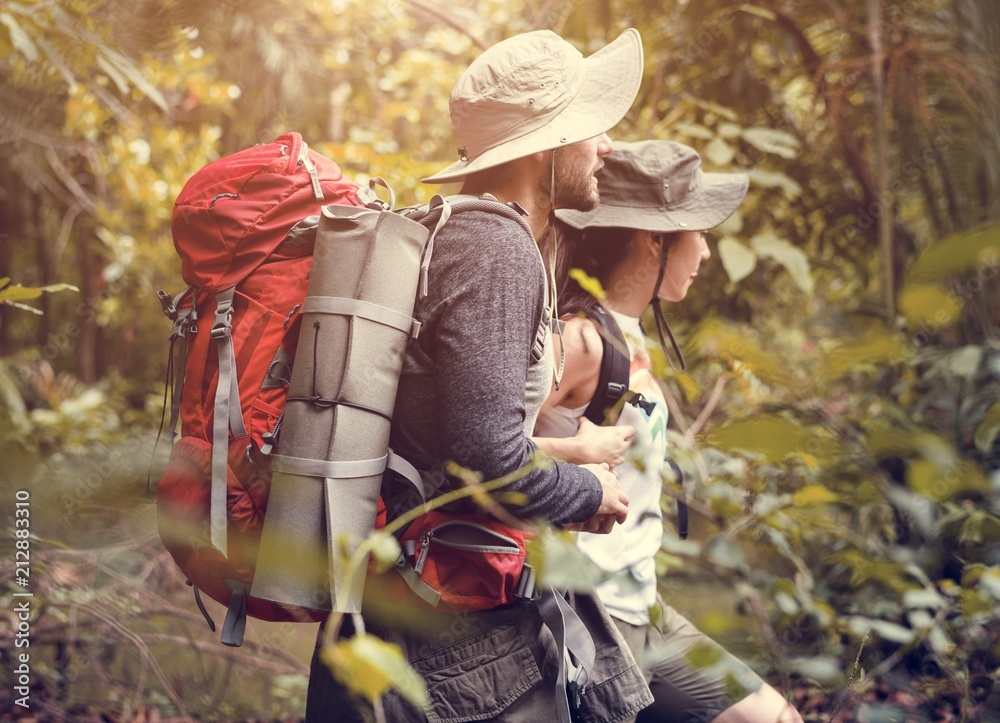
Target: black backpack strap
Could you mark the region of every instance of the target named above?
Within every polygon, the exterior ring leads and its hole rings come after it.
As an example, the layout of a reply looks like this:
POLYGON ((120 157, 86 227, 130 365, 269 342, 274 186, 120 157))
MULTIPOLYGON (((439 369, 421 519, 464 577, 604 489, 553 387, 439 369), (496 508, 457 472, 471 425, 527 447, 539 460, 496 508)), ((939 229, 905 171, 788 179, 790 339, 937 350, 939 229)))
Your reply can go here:
MULTIPOLYGON (((627 345, 623 334, 615 321, 604 308, 599 306, 587 312, 587 316, 599 325, 603 349, 601 370, 595 395, 583 415, 597 425, 615 425, 626 402, 643 406, 652 404, 628 389, 630 360, 626 355, 627 345)), ((683 472, 673 459, 667 458, 666 463, 671 468, 676 480, 682 486, 677 502, 678 530, 680 540, 688 537, 688 508, 685 497, 683 472)))
POLYGON ((594 396, 583 415, 596 425, 614 425, 620 415, 622 404, 620 403, 628 390, 630 366, 631 362, 626 352, 628 348, 623 334, 615 321, 605 309, 599 306, 587 311, 587 317, 597 323, 602 341, 603 352, 599 379, 594 396))

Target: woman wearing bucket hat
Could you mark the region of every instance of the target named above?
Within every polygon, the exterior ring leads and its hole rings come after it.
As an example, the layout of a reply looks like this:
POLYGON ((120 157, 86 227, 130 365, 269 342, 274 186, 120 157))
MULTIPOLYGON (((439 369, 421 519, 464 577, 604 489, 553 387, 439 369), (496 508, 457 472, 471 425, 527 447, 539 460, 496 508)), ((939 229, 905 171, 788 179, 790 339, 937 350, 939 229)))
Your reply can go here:
MULTIPOLYGON (((443 471, 448 460, 491 481, 504 477, 514 480, 503 490, 525 503, 507 510, 525 520, 543 516, 557 525, 604 531, 627 517, 627 499, 611 472, 596 465, 535 465, 535 448, 528 437, 552 379, 551 355, 547 351, 555 285, 549 282, 535 239, 546 231, 554 208, 592 209, 599 202, 595 175, 612 147, 606 133, 627 113, 642 79, 642 49, 637 31, 629 30, 588 58, 549 30, 511 37, 486 51, 460 77, 450 98, 451 120, 462 144, 458 161, 424 181, 434 183, 462 182, 462 193, 482 201, 482 208, 456 212, 435 235, 427 273, 427 294, 417 296, 413 315, 421 325, 420 337, 409 343, 395 403, 390 443, 394 451, 424 472, 425 483, 444 492, 463 484, 443 471)), ((525 599, 488 610, 457 615, 422 611, 398 598, 378 595, 375 577, 365 598, 364 620, 367 631, 399 647, 408 662, 426 682, 430 699, 428 710, 417 710, 394 690, 382 697, 386 721, 620 721, 653 701, 642 674, 593 590, 570 594, 567 603, 593 641, 591 670, 568 686, 566 648, 537 603, 525 599)), ((367 720, 372 710, 352 699, 324 666, 320 640, 312 664, 306 718, 310 720, 367 720)), ((419 504, 410 485, 390 471, 383 481, 382 494, 390 520, 419 504)), ((432 226, 436 217, 430 214, 421 221, 432 226)))
MULTIPOLYGON (((628 426, 631 448, 616 470, 630 500, 630 517, 607 536, 579 535, 578 546, 608 576, 597 591, 638 661, 642 660, 655 703, 638 714, 637 721, 749 723, 800 722, 801 718, 775 689, 765 684, 749 667, 717 645, 658 597, 654 557, 662 541, 661 480, 665 471, 667 407, 653 375, 638 318, 651 303, 660 341, 669 356, 663 333, 671 339, 673 350, 683 368, 683 359, 660 309, 660 301, 682 301, 710 253, 703 234, 733 214, 746 194, 748 179, 745 174, 704 173, 695 150, 673 141, 618 143, 599 176, 601 204, 590 211, 562 210, 556 277, 560 294, 560 310, 568 320, 564 334, 566 354, 563 382, 550 394, 535 429, 540 446, 555 453, 569 449, 566 438, 574 435, 598 389, 605 349, 595 316, 604 318, 603 328, 617 328, 628 346, 629 402, 615 406, 616 428, 628 426), (696 647, 714 649, 716 662, 702 670, 689 663, 687 654, 696 647), (575 268, 600 281, 605 297, 600 301, 569 274, 575 268)), ((608 462, 621 453, 609 444, 608 462)))

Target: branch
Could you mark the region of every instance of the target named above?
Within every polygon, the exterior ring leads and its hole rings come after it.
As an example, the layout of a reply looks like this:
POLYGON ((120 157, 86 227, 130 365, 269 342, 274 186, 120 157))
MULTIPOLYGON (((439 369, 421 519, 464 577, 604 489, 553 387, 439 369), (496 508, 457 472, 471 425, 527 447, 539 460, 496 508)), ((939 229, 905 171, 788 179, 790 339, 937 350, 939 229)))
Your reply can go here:
MULTIPOLYGON (((174 704, 184 720, 194 722, 187 711, 183 701, 173 688, 143 639, 110 616, 92 607, 89 613, 102 620, 123 637, 133 642, 143 657, 147 660, 155 675, 161 684, 166 694, 174 704)), ((183 642, 190 644, 187 640, 183 642)))
POLYGON ((489 48, 480 38, 445 11, 435 7, 423 0, 406 0, 409 4, 432 16, 437 20, 458 31, 470 38, 473 42, 482 52, 489 48))
POLYGON ((309 666, 289 654, 287 666, 277 662, 241 653, 234 649, 215 642, 192 640, 179 635, 155 634, 143 634, 143 639, 150 644, 158 644, 173 645, 186 648, 191 648, 249 666, 272 672, 281 675, 309 675, 309 666))
POLYGON ((96 216, 97 214, 97 202, 89 196, 85 190, 62 163, 56 155, 54 150, 50 148, 46 148, 44 152, 50 166, 57 176, 76 199, 83 208, 90 214, 96 216))
POLYGON ((717 380, 706 404, 692 425, 684 433, 685 438, 689 441, 693 441, 694 438, 701 430, 722 399, 723 390, 728 380, 726 376, 720 376, 717 380))

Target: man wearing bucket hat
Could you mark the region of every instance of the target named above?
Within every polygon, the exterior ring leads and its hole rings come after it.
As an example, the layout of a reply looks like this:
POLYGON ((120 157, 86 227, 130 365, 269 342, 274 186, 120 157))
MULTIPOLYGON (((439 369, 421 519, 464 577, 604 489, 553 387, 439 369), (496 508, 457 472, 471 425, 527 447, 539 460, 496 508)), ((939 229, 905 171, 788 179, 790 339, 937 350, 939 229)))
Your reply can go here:
MULTIPOLYGON (((638 714, 637 720, 664 723, 748 723, 801 722, 801 717, 774 688, 765 684, 746 664, 729 654, 658 597, 654 557, 662 544, 663 526, 660 498, 665 471, 667 407, 651 370, 639 318, 652 303, 657 326, 673 339, 659 306, 661 301, 681 302, 698 276, 699 266, 711 256, 703 233, 726 220, 741 204, 749 183, 745 173, 703 173, 699 154, 690 147, 667 140, 617 144, 599 175, 601 202, 595 210, 558 210, 560 245, 555 272, 560 293, 560 312, 567 315, 565 372, 559 388, 551 393, 535 427, 539 437, 564 438, 572 436, 596 393, 605 353, 618 353, 603 346, 596 318, 623 335, 628 352, 628 389, 636 395, 622 406, 615 425, 628 425, 634 432, 631 447, 616 470, 631 502, 628 519, 606 536, 581 534, 577 545, 608 576, 596 589, 637 660, 641 660, 656 701, 638 714), (580 269, 600 282, 605 294, 600 302, 568 275, 570 269, 580 269), (716 662, 704 668, 693 666, 687 654, 695 648, 713 650, 716 662)), ((538 439, 544 450, 558 443, 538 439)), ((677 343, 672 349, 684 367, 677 343)))
MULTIPOLYGON (((612 145, 606 134, 628 111, 642 81, 642 50, 638 32, 630 29, 588 58, 549 30, 513 36, 484 52, 460 77, 450 98, 452 122, 462 144, 457 161, 424 182, 462 182, 462 193, 484 200, 483 210, 465 210, 452 216, 434 237, 426 297, 418 295, 414 313, 423 331, 408 347, 394 412, 391 447, 447 491, 463 484, 440 470, 449 460, 488 479, 513 478, 504 490, 524 503, 506 508, 521 519, 545 518, 555 524, 605 533, 626 519, 628 501, 612 472, 598 465, 533 464, 536 448, 528 437, 554 374, 548 341, 554 306, 554 283, 550 283, 535 240, 551 225, 553 208, 591 209, 599 200, 595 175, 612 145)), ((401 609, 396 600, 365 598, 365 621, 368 631, 401 647, 406 658, 429 685, 430 709, 419 712, 392 691, 383 698, 386 720, 618 721, 630 716, 653 700, 643 677, 594 591, 569 594, 570 604, 591 634, 595 661, 584 685, 575 684, 569 697, 565 673, 573 665, 535 604, 525 600, 484 611, 457 615, 401 609)), ((363 711, 347 697, 320 660, 318 647, 311 671, 307 720, 363 720, 363 711)), ((390 520, 415 504, 409 486, 390 472, 382 487, 390 520)), ((459 505, 454 512, 469 512, 475 508, 459 505)))

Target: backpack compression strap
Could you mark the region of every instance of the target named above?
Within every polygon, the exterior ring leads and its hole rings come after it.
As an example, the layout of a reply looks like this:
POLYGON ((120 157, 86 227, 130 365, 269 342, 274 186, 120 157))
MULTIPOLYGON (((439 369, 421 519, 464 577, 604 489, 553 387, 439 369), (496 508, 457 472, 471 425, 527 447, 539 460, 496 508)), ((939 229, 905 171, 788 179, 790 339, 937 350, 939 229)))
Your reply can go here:
POLYGON ((599 306, 587 311, 587 317, 597 323, 602 342, 603 352, 600 372, 597 387, 594 396, 584 413, 585 417, 596 425, 615 425, 622 409, 620 402, 628 390, 630 365, 625 338, 617 324, 607 311, 599 306))
POLYGON ((227 478, 229 435, 231 429, 234 437, 239 437, 247 434, 243 421, 236 370, 235 354, 232 342, 232 327, 234 287, 216 294, 217 304, 214 323, 210 334, 218 343, 218 358, 219 372, 214 409, 211 467, 210 528, 211 542, 224 556, 228 556, 227 545, 227 478))

